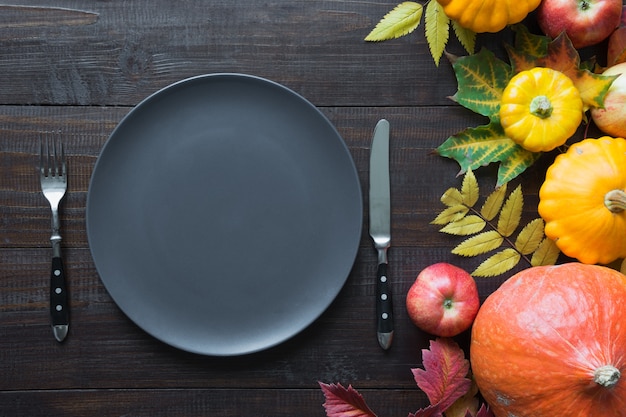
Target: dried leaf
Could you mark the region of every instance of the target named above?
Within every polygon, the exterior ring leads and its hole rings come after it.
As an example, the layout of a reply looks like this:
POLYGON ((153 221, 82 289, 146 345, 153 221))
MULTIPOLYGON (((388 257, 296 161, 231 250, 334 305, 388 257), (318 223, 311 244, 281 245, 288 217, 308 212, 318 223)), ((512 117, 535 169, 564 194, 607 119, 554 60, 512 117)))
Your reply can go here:
POLYGON ((464 217, 469 211, 468 207, 464 205, 455 205, 447 208, 436 217, 430 224, 442 225, 449 224, 447 223, 458 221, 464 217))
POLYGON ((528 55, 537 57, 547 55, 548 45, 550 41, 548 37, 539 35, 531 34, 527 27, 522 24, 516 24, 511 26, 511 28, 515 34, 515 41, 514 45, 516 50, 528 55))
POLYGON ((523 196, 521 188, 519 184, 509 196, 504 204, 498 220, 497 229, 499 233, 506 237, 511 236, 520 223, 523 206, 523 196))
POLYGON ((472 381, 472 385, 466 394, 461 397, 450 406, 444 412, 445 417, 466 417, 468 412, 470 416, 475 416, 478 411, 479 404, 479 400, 476 396, 478 393, 478 388, 474 381, 472 381))
POLYGON ((478 277, 491 277, 499 275, 512 269, 519 263, 521 256, 515 249, 507 248, 496 253, 484 261, 473 271, 472 275, 478 277))
POLYGON ((423 8, 422 4, 415 2, 407 1, 401 3, 383 17, 371 32, 366 36, 365 41, 383 41, 401 37, 414 31, 419 26, 423 12, 423 8))
POLYGON ((478 200, 479 196, 479 186, 475 176, 473 172, 470 169, 464 176, 461 189, 462 203, 470 207, 474 206, 478 200))
POLYGON ((443 8, 437 1, 429 1, 426 6, 425 23, 425 34, 432 57, 436 66, 438 66, 442 55, 449 38, 450 18, 444 13, 443 8))
POLYGON ((427 407, 419 410, 415 413, 409 413, 408 417, 441 417, 442 413, 440 407, 436 405, 431 405, 427 407))
POLYGON ((504 239, 498 232, 494 230, 483 232, 465 240, 455 247, 451 252, 454 254, 467 257, 471 257, 486 253, 499 247, 503 243, 504 239))
POLYGON ((483 403, 477 414, 476 413, 476 417, 495 417, 495 416, 488 406, 484 404, 483 403))
POLYGON ((553 240, 548 238, 544 238, 538 248, 533 254, 531 261, 531 266, 554 265, 559 257, 560 251, 556 244, 553 240))
POLYGON ((463 27, 455 20, 451 20, 452 27, 455 34, 457 38, 466 51, 470 54, 475 54, 476 33, 468 29, 463 27))
POLYGON ((461 191, 455 188, 449 188, 442 196, 440 199, 441 202, 449 207, 463 204, 464 202, 463 196, 461 191))
POLYGON ((504 201, 506 194, 507 186, 505 182, 501 187, 497 187, 486 199, 480 211, 481 217, 482 215, 488 222, 494 219, 500 210, 504 201))
POLYGON ((366 404, 362 396, 350 385, 346 388, 339 384, 326 384, 318 382, 324 394, 326 400, 323 405, 326 411, 327 417, 376 417, 376 414, 372 412, 366 404))
POLYGON ((626 259, 624 259, 621 264, 620 271, 621 273, 626 274, 626 259))
POLYGON ((431 405, 436 405, 442 410, 446 409, 471 388, 471 380, 466 377, 469 371, 469 361, 465 358, 463 350, 451 338, 438 338, 430 341, 429 349, 422 349, 422 361, 424 369, 416 368, 411 370, 418 387, 426 393, 431 405))
POLYGON ((441 232, 454 235, 465 236, 477 233, 483 230, 486 225, 486 221, 479 216, 475 215, 468 215, 461 219, 450 223, 444 227, 439 231, 441 232))
POLYGON ((538 248, 544 237, 544 222, 542 218, 537 218, 528 223, 520 232, 514 244, 515 248, 523 255, 527 255, 532 253, 538 248))

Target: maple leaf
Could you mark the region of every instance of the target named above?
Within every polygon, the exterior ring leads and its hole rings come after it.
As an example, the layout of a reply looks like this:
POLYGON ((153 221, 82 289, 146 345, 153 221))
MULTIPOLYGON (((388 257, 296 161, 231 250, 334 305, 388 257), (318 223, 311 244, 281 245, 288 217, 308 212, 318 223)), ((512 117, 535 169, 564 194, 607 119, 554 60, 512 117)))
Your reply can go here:
POLYGON ((318 382, 324 394, 326 400, 323 406, 325 408, 327 417, 377 417, 375 413, 368 407, 360 393, 349 385, 347 389, 340 384, 327 384, 318 382))
POLYGON ((445 410, 459 398, 468 392, 471 387, 471 380, 466 377, 469 371, 469 361, 465 358, 463 350, 450 338, 438 338, 435 340, 431 340, 429 349, 422 350, 422 360, 424 369, 416 368, 411 370, 418 387, 425 392, 432 406, 437 406, 441 410, 445 410))
POLYGON ((541 38, 547 38, 529 34, 527 30, 517 26, 516 33, 515 48, 506 45, 506 48, 512 67, 516 73, 536 67, 547 67, 561 72, 570 78, 579 91, 584 104, 586 108, 593 107, 602 108, 606 94, 616 76, 606 76, 594 73, 588 69, 581 67, 581 60, 578 52, 565 32, 546 44, 541 38))

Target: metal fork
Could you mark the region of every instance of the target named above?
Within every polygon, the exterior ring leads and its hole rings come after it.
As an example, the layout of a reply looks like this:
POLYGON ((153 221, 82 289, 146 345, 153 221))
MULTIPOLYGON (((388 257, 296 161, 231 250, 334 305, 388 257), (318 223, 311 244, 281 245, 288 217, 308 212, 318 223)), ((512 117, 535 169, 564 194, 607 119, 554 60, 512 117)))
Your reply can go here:
POLYGON ((66 338, 69 328, 69 309, 67 288, 61 253, 61 242, 59 212, 59 205, 66 192, 67 186, 67 169, 63 146, 58 134, 53 135, 47 134, 40 138, 40 162, 39 167, 42 192, 50 204, 52 215, 52 233, 50 239, 52 246, 52 260, 50 288, 50 309, 53 333, 56 340, 61 342, 66 338))

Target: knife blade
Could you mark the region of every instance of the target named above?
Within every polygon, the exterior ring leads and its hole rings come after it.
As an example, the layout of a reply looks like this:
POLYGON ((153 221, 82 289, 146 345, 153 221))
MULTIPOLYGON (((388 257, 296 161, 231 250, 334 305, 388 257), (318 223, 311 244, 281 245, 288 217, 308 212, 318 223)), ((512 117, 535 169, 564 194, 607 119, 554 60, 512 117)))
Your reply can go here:
POLYGON ((389 136, 390 128, 388 120, 382 119, 377 124, 374 131, 370 159, 369 219, 370 223, 369 232, 377 252, 378 259, 376 293, 377 338, 380 346, 386 350, 391 346, 394 332, 392 300, 388 276, 388 267, 387 251, 391 243, 391 218, 390 195, 389 162, 389 136))

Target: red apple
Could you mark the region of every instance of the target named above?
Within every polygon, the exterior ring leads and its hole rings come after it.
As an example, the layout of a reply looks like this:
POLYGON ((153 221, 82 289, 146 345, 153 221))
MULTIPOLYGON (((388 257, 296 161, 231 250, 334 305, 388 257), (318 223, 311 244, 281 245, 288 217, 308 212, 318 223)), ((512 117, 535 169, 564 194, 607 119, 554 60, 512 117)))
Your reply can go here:
POLYGON ((622 11, 622 0, 543 0, 537 10, 537 21, 542 31, 552 39, 565 31, 572 42, 575 48, 581 48, 599 43, 609 37, 620 23, 622 11))
POLYGON ((457 335, 470 327, 479 309, 480 303, 476 283, 470 274, 463 269, 447 263, 437 263, 427 267, 419 273, 415 281, 409 289, 406 300, 407 313, 415 325, 424 331, 436 336, 449 337, 457 335))
POLYGON ((626 138, 626 63, 620 63, 605 70, 602 75, 614 75, 621 74, 618 78, 614 80, 605 97, 603 109, 592 108, 591 113, 593 120, 600 130, 609 135, 613 136, 626 138))

